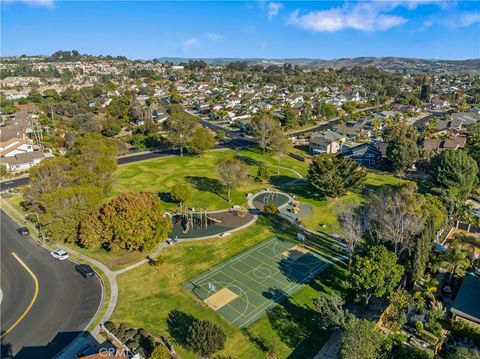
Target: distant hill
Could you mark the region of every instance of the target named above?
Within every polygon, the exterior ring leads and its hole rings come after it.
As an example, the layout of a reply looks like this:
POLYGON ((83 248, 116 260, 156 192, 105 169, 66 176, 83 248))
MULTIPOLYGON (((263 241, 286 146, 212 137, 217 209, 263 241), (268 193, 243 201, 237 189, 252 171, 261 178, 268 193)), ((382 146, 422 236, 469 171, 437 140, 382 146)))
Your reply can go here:
MULTIPOLYGON (((448 60, 424 59, 393 57, 358 57, 356 58, 344 58, 329 60, 301 58, 281 59, 245 58, 203 58, 204 61, 210 64, 224 64, 236 61, 244 61, 250 64, 275 65, 281 65, 285 63, 289 63, 293 65, 298 65, 302 67, 317 68, 331 68, 335 69, 359 67, 377 67, 389 71, 424 72, 480 72, 480 59, 456 60, 448 60)), ((168 61, 175 63, 187 62, 190 59, 173 57, 172 58, 165 57, 158 59, 163 62, 168 61)))

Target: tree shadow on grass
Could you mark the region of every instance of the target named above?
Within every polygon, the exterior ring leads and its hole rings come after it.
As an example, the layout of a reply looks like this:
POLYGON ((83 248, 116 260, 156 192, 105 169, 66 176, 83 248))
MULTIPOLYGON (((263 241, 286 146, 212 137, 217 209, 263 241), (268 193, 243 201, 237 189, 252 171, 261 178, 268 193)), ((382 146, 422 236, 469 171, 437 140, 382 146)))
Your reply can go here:
POLYGON ((167 320, 167 324, 169 332, 171 336, 176 342, 185 347, 189 346, 188 345, 186 339, 187 339, 188 331, 191 325, 198 320, 190 314, 177 310, 172 310, 168 315, 167 320))
POLYGON ((172 198, 170 192, 159 192, 158 195, 160 197, 161 201, 168 203, 176 203, 172 198))
POLYGON ((262 161, 260 161, 244 155, 237 154, 233 157, 236 159, 241 161, 250 166, 263 166, 266 164, 262 161))
POLYGON ((302 197, 320 201, 325 199, 325 197, 320 195, 316 189, 306 180, 299 180, 294 184, 283 186, 282 189, 286 191, 302 197))
POLYGON ((283 298, 278 305, 267 311, 267 317, 272 327, 280 338, 280 340, 293 349, 297 354, 289 356, 299 358, 308 357, 307 352, 315 353, 319 349, 316 343, 320 330, 320 319, 317 312, 313 308, 295 303, 289 295, 282 290, 275 288, 271 288, 262 294, 267 297, 277 298, 279 297, 283 298))
POLYGON ((200 191, 209 192, 217 195, 226 201, 228 199, 224 195, 225 190, 225 186, 217 179, 215 179, 203 176, 186 176, 185 179, 197 189, 200 191))
POLYGON ((278 187, 279 187, 289 182, 296 180, 298 178, 290 177, 292 176, 280 175, 272 175, 269 180, 272 185, 278 187))

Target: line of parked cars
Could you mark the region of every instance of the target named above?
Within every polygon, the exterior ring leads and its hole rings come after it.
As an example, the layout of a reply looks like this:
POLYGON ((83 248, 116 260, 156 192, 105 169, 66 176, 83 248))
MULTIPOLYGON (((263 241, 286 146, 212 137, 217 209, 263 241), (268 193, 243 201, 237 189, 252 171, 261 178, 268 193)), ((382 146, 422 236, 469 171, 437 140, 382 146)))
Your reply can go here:
MULTIPOLYGON (((89 278, 95 275, 95 272, 89 265, 85 264, 76 264, 75 267, 76 271, 80 273, 84 278, 89 278)), ((59 249, 50 252, 50 256, 54 258, 62 261, 68 259, 69 257, 68 253, 66 251, 59 249)), ((17 229, 18 233, 23 236, 28 236, 30 233, 27 227, 21 227, 17 229)))

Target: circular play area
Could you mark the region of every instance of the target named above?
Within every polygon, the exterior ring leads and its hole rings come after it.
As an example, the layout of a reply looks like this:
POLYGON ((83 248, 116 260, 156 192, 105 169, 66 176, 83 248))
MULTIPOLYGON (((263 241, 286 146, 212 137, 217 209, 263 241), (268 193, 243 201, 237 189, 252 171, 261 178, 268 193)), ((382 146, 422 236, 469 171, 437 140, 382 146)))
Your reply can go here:
POLYGON ((242 227, 248 224, 254 220, 254 215, 247 210, 240 207, 234 207, 228 210, 217 212, 208 212, 205 210, 185 210, 172 216, 173 228, 170 236, 173 238, 200 238, 221 235, 242 227))
POLYGON ((272 203, 276 205, 279 209, 279 213, 292 219, 295 221, 306 217, 312 214, 312 208, 310 204, 298 201, 293 197, 291 197, 295 195, 289 195, 279 192, 266 191, 257 195, 253 198, 252 202, 255 208, 259 210, 263 210, 265 206, 272 203))
POLYGON ((271 204, 275 204, 279 208, 284 205, 288 203, 290 198, 285 194, 278 192, 274 192, 269 191, 261 193, 253 198, 253 204, 258 210, 263 210, 265 206, 271 204))

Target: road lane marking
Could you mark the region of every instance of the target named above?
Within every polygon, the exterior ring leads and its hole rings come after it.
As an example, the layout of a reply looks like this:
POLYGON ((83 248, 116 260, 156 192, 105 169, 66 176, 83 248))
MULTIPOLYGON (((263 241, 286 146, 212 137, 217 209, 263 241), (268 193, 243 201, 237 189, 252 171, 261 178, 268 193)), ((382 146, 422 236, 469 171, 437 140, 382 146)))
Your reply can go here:
POLYGON ((15 328, 24 318, 27 315, 37 298, 39 289, 38 279, 37 278, 31 269, 19 258, 16 253, 13 252, 11 253, 24 268, 30 275, 34 281, 35 289, 33 297, 31 301, 25 310, 16 321, 16 322, 7 329, 0 337, 1 338, 2 338, 15 328))

